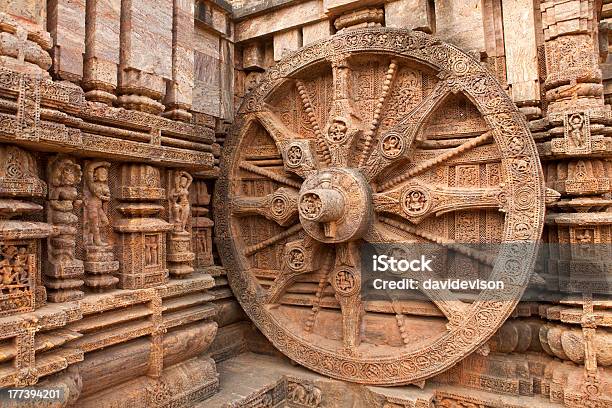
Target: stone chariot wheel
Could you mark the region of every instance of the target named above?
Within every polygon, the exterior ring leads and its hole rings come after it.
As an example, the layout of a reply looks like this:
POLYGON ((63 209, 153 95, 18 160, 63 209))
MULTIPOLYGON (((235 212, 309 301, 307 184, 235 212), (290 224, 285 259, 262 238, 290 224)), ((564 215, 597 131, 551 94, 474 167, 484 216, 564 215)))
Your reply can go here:
POLYGON ((278 349, 296 362, 330 377, 367 384, 392 385, 416 382, 442 372, 483 345, 513 311, 528 282, 535 258, 535 244, 542 232, 545 190, 536 148, 523 118, 495 79, 479 63, 455 47, 423 33, 395 29, 377 28, 344 32, 295 52, 268 70, 254 90, 246 96, 224 149, 215 205, 217 243, 233 291, 250 318, 278 349), (454 291, 423 290, 422 300, 369 300, 362 297, 359 245, 364 242, 383 243, 428 243, 455 249, 460 254, 445 261, 444 269, 504 282, 503 294, 470 296, 454 291), (465 243, 500 243, 495 253, 470 249, 465 243))

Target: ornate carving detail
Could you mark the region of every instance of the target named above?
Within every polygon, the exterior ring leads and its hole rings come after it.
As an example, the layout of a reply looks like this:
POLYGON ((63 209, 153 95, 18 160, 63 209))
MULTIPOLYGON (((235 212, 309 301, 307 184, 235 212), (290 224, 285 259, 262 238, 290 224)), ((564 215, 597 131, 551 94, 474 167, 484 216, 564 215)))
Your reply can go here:
POLYGON ((119 277, 121 287, 127 289, 134 289, 151 287, 166 283, 169 271, 166 267, 166 233, 176 227, 156 217, 163 208, 159 203, 165 192, 161 185, 159 169, 145 164, 123 164, 120 169, 120 183, 117 187, 118 192, 116 196, 127 201, 118 205, 117 209, 123 217, 114 221, 113 226, 118 235, 118 256, 121 266, 119 277))
POLYGON ((196 254, 191 251, 191 234, 186 228, 190 213, 189 188, 194 178, 188 173, 184 171, 175 171, 170 173, 169 177, 171 182, 168 193, 170 221, 174 228, 169 237, 168 260, 169 264, 168 266, 170 273, 173 277, 186 277, 194 270, 192 264, 196 254))
POLYGON ((119 281, 112 274, 119 269, 119 262, 115 260, 111 244, 109 240, 109 231, 108 206, 111 198, 108 180, 110 163, 101 161, 85 162, 84 204, 83 221, 84 242, 86 249, 86 255, 85 270, 88 274, 85 279, 86 285, 95 289, 110 289, 119 281))
POLYGON ((65 156, 58 155, 49 162, 48 171, 50 184, 49 189, 49 197, 47 214, 48 222, 54 225, 55 233, 49 240, 49 249, 48 266, 45 272, 46 276, 45 283, 49 291, 49 299, 53 302, 62 302, 79 299, 83 297, 82 287, 83 283, 84 267, 83 262, 75 257, 75 252, 77 229, 79 218, 76 214, 83 202, 76 187, 81 180, 82 173, 81 168, 73 159, 65 156))
POLYGON ((287 400, 301 407, 309 407, 316 408, 320 406, 322 402, 322 393, 319 388, 309 383, 300 383, 292 381, 289 381, 287 385, 287 400))
POLYGON ((232 131, 224 146, 224 161, 215 201, 217 243, 232 287, 243 308, 274 345, 297 362, 331 377, 371 384, 406 384, 435 375, 476 349, 492 335, 515 306, 526 284, 535 253, 532 248, 518 254, 506 250, 494 257, 464 248, 459 244, 490 239, 531 243, 539 238, 543 223, 545 191, 535 146, 524 121, 497 81, 471 57, 439 40, 419 32, 382 28, 345 30, 326 41, 316 42, 289 56, 267 70, 258 87, 246 96, 232 131), (408 319, 401 319, 402 310, 412 307, 401 302, 377 306, 361 301, 361 265, 355 249, 361 239, 373 242, 408 242, 424 240, 459 249, 461 254, 492 266, 490 279, 504 278, 506 260, 518 260, 512 283, 499 302, 478 299, 471 303, 445 301, 436 290, 424 293, 449 322, 413 341, 408 319), (247 202, 270 202, 280 184, 300 190, 299 199, 291 203, 301 222, 279 223, 270 210, 249 212, 266 215, 267 220, 246 216, 247 202), (428 133, 430 121, 441 117, 459 101, 469 108, 470 126, 466 131, 460 123, 428 133), (289 156, 286 145, 311 140, 319 147, 308 151, 313 158, 307 168, 302 163, 294 170, 301 157, 296 148, 289 156), (366 316, 368 322, 385 328, 376 339, 361 328, 366 316), (318 268, 312 268, 310 248, 326 248, 318 268), (323 294, 327 282, 334 293, 335 302, 323 294), (360 62, 368 55, 377 69, 360 62), (288 304, 292 307, 269 307, 270 303, 288 304), (400 318, 383 320, 383 313, 400 318), (326 302, 325 316, 317 311, 326 302), (334 328, 334 336, 321 328, 334 328), (298 110, 286 114, 288 105, 298 110), (313 124, 327 123, 323 130, 313 124), (502 209, 500 215, 487 209, 502 209), (431 333, 432 342, 422 341, 431 333))

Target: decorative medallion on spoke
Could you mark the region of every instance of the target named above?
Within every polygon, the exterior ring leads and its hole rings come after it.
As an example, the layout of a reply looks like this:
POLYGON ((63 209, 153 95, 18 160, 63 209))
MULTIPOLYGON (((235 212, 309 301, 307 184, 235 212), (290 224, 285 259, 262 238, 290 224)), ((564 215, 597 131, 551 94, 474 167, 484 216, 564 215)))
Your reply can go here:
MULTIPOLYGON (((215 205, 217 242, 234 293, 252 320, 276 347, 296 362, 328 376, 361 383, 391 385, 415 382, 444 371, 482 345, 510 315, 527 284, 535 255, 535 244, 542 230, 545 193, 539 160, 526 124, 497 81, 476 61, 458 49, 424 33, 396 29, 376 28, 348 31, 310 45, 285 58, 267 71, 259 85, 246 97, 224 149, 215 205), (390 294, 388 300, 367 300, 362 295, 362 269, 359 247, 363 243, 425 243, 454 249, 459 255, 441 260, 444 271, 459 271, 469 276, 505 281, 504 295, 497 300, 448 290, 421 289, 423 299, 407 301, 390 294), (482 252, 468 246, 473 243, 499 243, 498 252, 482 252)), ((421 280, 431 277, 424 272, 416 277, 421 280)))

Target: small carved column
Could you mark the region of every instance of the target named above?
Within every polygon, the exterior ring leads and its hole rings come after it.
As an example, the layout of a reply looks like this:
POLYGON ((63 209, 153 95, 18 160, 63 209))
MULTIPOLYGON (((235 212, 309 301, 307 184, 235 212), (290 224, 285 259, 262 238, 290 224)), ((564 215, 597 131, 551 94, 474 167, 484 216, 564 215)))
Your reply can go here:
POLYGON ((157 216, 164 208, 159 201, 165 197, 165 192, 161 185, 159 169, 145 164, 126 164, 121 167, 120 174, 119 186, 115 195, 124 202, 118 205, 117 209, 123 217, 113 223, 114 230, 119 234, 118 247, 120 266, 120 286, 125 289, 134 289, 151 287, 167 283, 168 272, 166 265, 166 233, 174 227, 157 216))
POLYGON ((169 172, 168 185, 169 219, 173 227, 169 237, 168 260, 170 274, 174 277, 179 278, 186 277, 194 271, 192 263, 195 258, 195 254, 191 250, 191 235, 187 228, 187 224, 190 214, 189 188, 193 179, 191 175, 184 171, 173 170, 169 172))
POLYGON ((194 264, 196 270, 214 265, 212 250, 212 232, 213 222, 209 217, 210 210, 207 207, 210 203, 211 196, 208 192, 207 186, 204 180, 194 180, 190 190, 192 210, 192 247, 196 254, 194 264))
POLYGON ((72 158, 60 155, 51 159, 48 165, 49 191, 47 213, 48 222, 54 226, 54 235, 49 238, 48 253, 48 265, 45 272, 45 282, 49 292, 49 300, 53 302, 63 302, 80 299, 84 296, 82 291, 84 270, 83 262, 75 257, 76 240, 79 217, 76 215, 82 204, 76 187, 81 180, 81 168, 72 158))
POLYGON ((108 170, 111 163, 102 161, 87 161, 85 167, 83 228, 86 254, 85 270, 87 274, 85 284, 95 290, 112 289, 119 279, 111 274, 119 269, 119 262, 115 260, 108 234, 109 221, 108 216, 108 204, 111 198, 108 183, 108 170))
POLYGON ((41 281, 41 240, 48 237, 52 229, 47 223, 16 220, 11 218, 43 211, 43 207, 32 202, 15 199, 17 197, 23 198, 44 197, 46 193, 46 184, 38 178, 36 162, 31 154, 17 147, 4 145, 0 147, 0 317, 5 315, 31 311, 45 303, 46 293, 41 281))

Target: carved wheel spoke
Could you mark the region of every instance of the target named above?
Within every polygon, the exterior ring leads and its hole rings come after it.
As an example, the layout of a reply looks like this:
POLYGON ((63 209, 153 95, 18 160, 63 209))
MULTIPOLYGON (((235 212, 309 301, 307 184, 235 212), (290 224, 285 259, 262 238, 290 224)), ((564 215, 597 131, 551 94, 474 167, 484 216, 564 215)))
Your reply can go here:
POLYGON ((292 172, 304 178, 314 170, 316 169, 315 157, 312 153, 311 148, 311 142, 307 139, 301 139, 299 135, 287 128, 283 123, 278 116, 269 110, 264 110, 255 114, 258 120, 275 142, 278 149, 281 153, 286 171, 292 172))
POLYGON ((232 211, 234 215, 244 217, 255 214, 261 215, 268 219, 273 221, 282 226, 287 226, 295 223, 297 219, 297 204, 298 192, 292 188, 281 187, 273 193, 260 197, 239 196, 234 198, 232 202, 232 211))
POLYGON ((439 216, 452 211, 461 211, 473 209, 504 209, 506 202, 506 192, 501 188, 454 188, 430 187, 421 182, 413 181, 392 190, 373 195, 374 208, 375 212, 397 214, 414 224, 418 224, 431 215, 439 216))
POLYGON ((334 270, 331 275, 330 280, 331 285, 334 289, 336 298, 340 305, 342 314, 342 325, 343 351, 349 354, 354 354, 360 341, 360 337, 361 321, 363 313, 363 305, 361 299, 361 275, 360 256, 357 245, 354 241, 349 243, 338 245, 336 253, 336 258, 334 270))
POLYGON ((341 32, 325 42, 315 43, 288 57, 269 70, 239 110, 235 128, 226 142, 215 210, 218 247, 226 268, 230 284, 245 311, 274 345, 293 360, 327 376, 367 384, 394 385, 413 383, 438 374, 479 347, 497 330, 517 303, 534 260, 534 251, 521 252, 520 257, 509 251, 489 252, 470 245, 488 242, 531 242, 541 234, 545 190, 534 143, 524 122, 502 88, 476 60, 424 33, 401 30, 372 28, 341 32), (382 300, 370 298, 369 266, 360 259, 364 241, 371 244, 414 245, 428 244, 442 252, 449 250, 454 254, 438 258, 439 270, 412 273, 418 281, 439 279, 462 267, 471 275, 511 281, 511 298, 503 302, 486 302, 479 293, 423 287, 414 302, 389 289, 382 300))
MULTIPOLYGON (((429 289, 421 285, 419 290, 432 301, 448 320, 451 326, 455 324, 465 317, 469 304, 464 302, 456 295, 446 289, 429 289)), ((381 239, 388 243, 395 243, 406 244, 406 239, 390 230, 387 226, 391 226, 395 228, 412 234, 417 236, 424 237, 417 229, 387 218, 381 217, 378 224, 372 227, 377 231, 372 237, 374 243, 380 243, 381 239)), ((422 272, 413 272, 405 277, 410 278, 423 282, 428 279, 438 279, 434 274, 422 272)), ((441 240, 428 235, 429 241, 434 242, 443 246, 441 240)), ((397 303, 399 300, 391 298, 393 303, 397 303)))
POLYGON ((451 93, 445 81, 440 81, 430 94, 406 115, 392 128, 386 132, 380 137, 377 148, 372 152, 366 161, 365 165, 359 166, 368 180, 373 180, 388 167, 407 157, 411 150, 416 134, 432 111, 451 93))
POLYGON ((320 253, 322 249, 320 245, 309 237, 290 242, 285 245, 283 256, 283 265, 281 271, 268 290, 268 294, 267 303, 276 303, 288 287, 294 283, 300 275, 317 271, 319 270, 323 255, 320 253))

